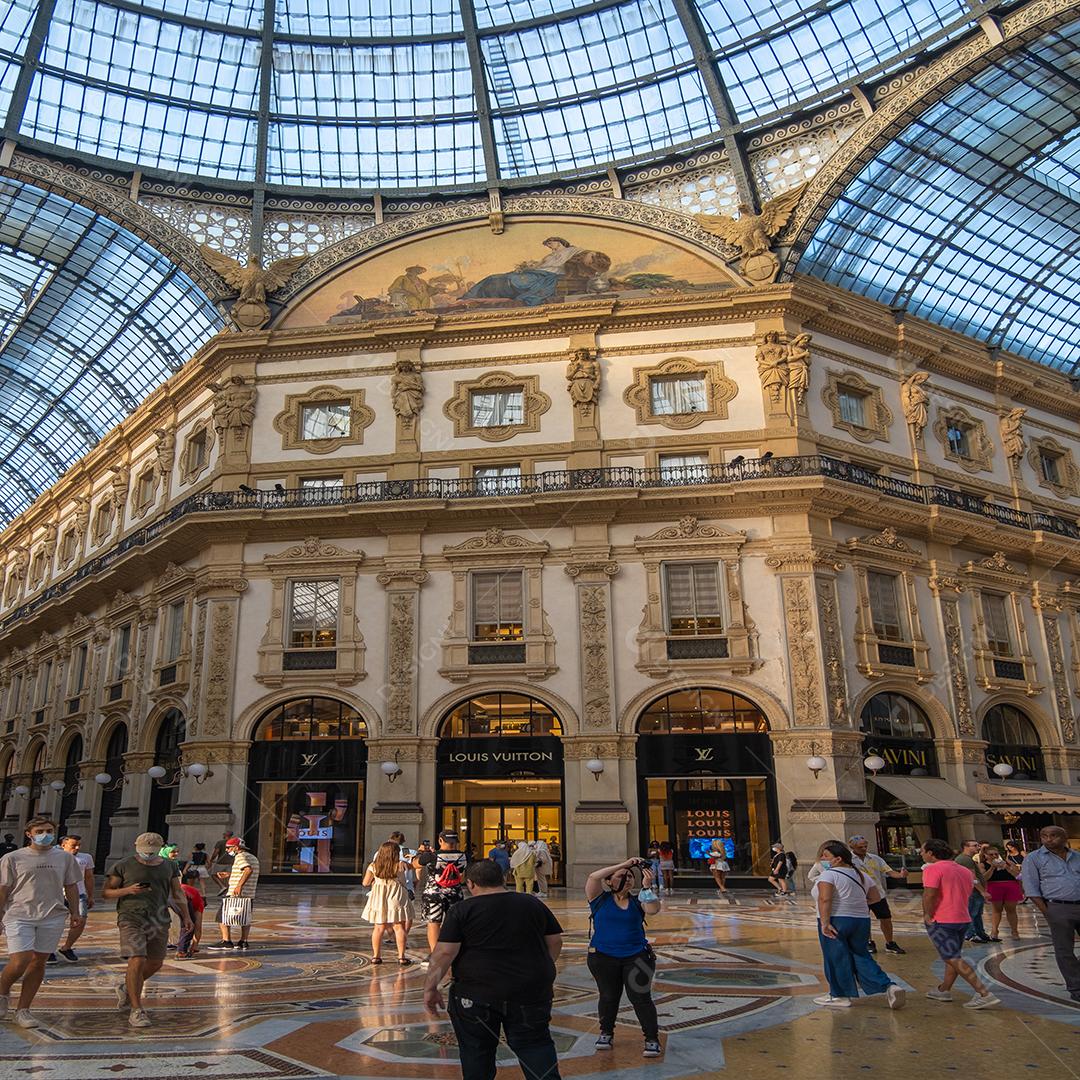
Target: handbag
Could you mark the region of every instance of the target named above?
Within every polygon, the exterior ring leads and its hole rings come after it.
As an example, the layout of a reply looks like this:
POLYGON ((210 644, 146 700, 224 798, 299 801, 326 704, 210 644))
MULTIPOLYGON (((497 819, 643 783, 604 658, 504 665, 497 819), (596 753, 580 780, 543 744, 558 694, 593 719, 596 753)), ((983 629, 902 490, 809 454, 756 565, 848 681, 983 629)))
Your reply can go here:
POLYGON ((219 922, 223 925, 233 927, 243 927, 251 924, 252 898, 248 897, 236 897, 229 896, 222 898, 219 922))

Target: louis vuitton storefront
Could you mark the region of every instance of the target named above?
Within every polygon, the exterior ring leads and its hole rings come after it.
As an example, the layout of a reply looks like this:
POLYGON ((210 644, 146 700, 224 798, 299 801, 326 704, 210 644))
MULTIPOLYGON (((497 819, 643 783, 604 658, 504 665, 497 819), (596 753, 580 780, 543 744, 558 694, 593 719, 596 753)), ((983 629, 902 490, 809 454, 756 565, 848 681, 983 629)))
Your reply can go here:
POLYGON ((709 879, 708 854, 716 838, 723 843, 733 878, 761 878, 768 874, 771 843, 780 836, 768 721, 751 701, 729 692, 702 687, 670 693, 649 704, 638 720, 637 767, 642 853, 651 842, 670 842, 675 852, 676 884, 698 888, 709 879))

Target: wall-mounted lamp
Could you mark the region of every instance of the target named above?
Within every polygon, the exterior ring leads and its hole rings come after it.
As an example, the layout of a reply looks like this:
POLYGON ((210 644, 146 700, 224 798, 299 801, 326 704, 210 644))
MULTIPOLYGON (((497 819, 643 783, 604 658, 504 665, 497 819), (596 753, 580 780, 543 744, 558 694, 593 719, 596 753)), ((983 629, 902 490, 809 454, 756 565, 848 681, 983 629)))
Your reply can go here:
POLYGON ((594 757, 585 762, 586 769, 593 775, 594 780, 599 782, 601 774, 605 771, 604 763, 599 757, 600 750, 599 747, 594 747, 594 757))
POLYGON ((886 761, 880 756, 876 754, 872 754, 864 759, 864 767, 874 775, 886 766, 886 761))
POLYGON ((999 762, 993 766, 993 771, 996 776, 1003 779, 1007 778, 1013 774, 1015 768, 1006 762, 999 762))
POLYGON ((197 784, 201 784, 214 774, 207 765, 199 762, 193 762, 186 765, 180 764, 173 775, 166 782, 165 778, 168 774, 168 770, 164 766, 154 765, 147 769, 146 775, 161 788, 176 788, 184 778, 194 779, 197 784))
POLYGON ((29 796, 30 790, 28 786, 20 784, 15 786, 14 791, 15 796, 24 797, 29 796))
POLYGON ((381 763, 380 768, 382 772, 387 778, 390 783, 393 783, 403 771, 398 763, 400 751, 395 751, 393 760, 386 760, 381 763))
POLYGON ((812 742, 811 746, 812 752, 812 756, 807 759, 806 764, 808 769, 813 772, 815 780, 818 778, 820 772, 824 770, 827 766, 827 760, 816 753, 816 744, 812 742))
POLYGON ((114 779, 108 772, 102 772, 95 775, 94 780, 101 786, 103 791, 115 791, 121 789, 124 783, 126 778, 125 770, 121 769, 120 775, 114 779))

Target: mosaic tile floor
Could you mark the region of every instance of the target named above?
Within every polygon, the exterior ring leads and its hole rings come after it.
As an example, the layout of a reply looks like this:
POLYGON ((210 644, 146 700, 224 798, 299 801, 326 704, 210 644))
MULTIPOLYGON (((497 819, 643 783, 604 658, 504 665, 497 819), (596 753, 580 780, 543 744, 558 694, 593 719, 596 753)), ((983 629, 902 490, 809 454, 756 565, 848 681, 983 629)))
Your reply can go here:
MULTIPOLYGON (((841 1012, 821 1009, 811 1000, 824 989, 813 914, 806 896, 783 902, 754 892, 727 903, 712 895, 679 893, 648 926, 661 962, 655 988, 666 1052, 659 1061, 642 1061, 640 1035, 629 1007, 620 1014, 614 1053, 595 1054, 595 990, 584 964, 587 933, 586 907, 579 896, 556 896, 550 903, 568 932, 557 984, 553 1027, 564 1077, 649 1076, 657 1080, 709 1076, 745 1078, 784 1075, 888 1078, 963 1074, 966 1080, 999 1079, 1004 1069, 1057 1078, 1080 1077, 1080 1007, 1066 995, 1049 947, 1028 910, 1023 912, 1021 941, 972 948, 970 957, 1004 1002, 999 1010, 981 1013, 924 999, 941 968, 921 930, 917 895, 890 893, 905 956, 878 956, 885 968, 910 991, 908 1009, 891 1013, 878 998, 841 1012)), ((451 1026, 423 1013, 423 971, 369 963, 368 930, 357 918, 361 905, 347 888, 323 887, 315 897, 295 887, 268 887, 260 894, 259 919, 249 954, 222 956, 204 951, 194 962, 168 961, 146 1002, 155 1027, 135 1033, 112 1005, 111 987, 122 977, 112 912, 97 908, 79 948, 80 964, 51 966, 34 1010, 44 1026, 35 1032, 0 1023, 0 1080, 71 1080, 111 1076, 132 1080, 202 1076, 228 1080, 272 1080, 277 1077, 426 1078, 452 1080, 459 1075, 451 1026)), ((521 1075, 508 1052, 500 1053, 500 1080, 521 1075)), ((411 954, 419 960, 425 952, 422 926, 410 937, 411 954)))

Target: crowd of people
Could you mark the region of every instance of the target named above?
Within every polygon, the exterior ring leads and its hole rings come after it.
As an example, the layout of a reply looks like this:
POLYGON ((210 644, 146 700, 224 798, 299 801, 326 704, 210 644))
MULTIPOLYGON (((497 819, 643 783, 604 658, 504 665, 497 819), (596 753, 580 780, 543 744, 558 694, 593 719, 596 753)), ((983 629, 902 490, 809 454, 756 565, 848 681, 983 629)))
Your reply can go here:
MULTIPOLYGON (((428 940, 424 1002, 432 1014, 445 1007, 455 1031, 465 1080, 491 1077, 501 1032, 529 1077, 558 1078, 558 1061, 549 1026, 557 960, 562 948, 563 928, 544 901, 556 859, 544 841, 494 844, 486 858, 475 858, 452 829, 412 850, 398 831, 379 846, 362 879, 367 892, 361 918, 371 924, 371 961, 381 965, 388 935, 401 967, 415 963, 408 950, 417 897, 428 940), (447 975, 452 976, 447 998, 441 988, 447 975)), ((1001 1003, 962 955, 965 941, 997 941, 1002 919, 1018 938, 1017 905, 1027 898, 1048 925, 1057 963, 1072 1000, 1080 1002, 1080 963, 1074 949, 1080 926, 1080 852, 1071 849, 1064 829, 1047 827, 1036 851, 967 841, 956 854, 943 839, 927 839, 922 846, 922 919, 944 974, 925 995, 937 1003, 951 1003, 957 979, 972 987, 965 1008, 983 1010, 1001 1003), (989 935, 981 917, 986 902, 993 908, 989 935)), ((260 864, 240 837, 225 834, 210 853, 198 843, 186 858, 154 832, 136 837, 133 853, 106 866, 100 897, 115 903, 120 955, 127 962, 123 981, 115 986, 117 1003, 134 1029, 153 1025, 144 1007, 145 985, 161 968, 171 947, 180 961, 200 952, 208 886, 217 885, 220 938, 205 949, 248 950, 260 864), (176 945, 168 943, 174 915, 180 923, 176 945)), ((79 961, 74 949, 96 900, 93 858, 82 852, 80 836, 57 837, 55 822, 42 816, 28 821, 23 848, 10 842, 0 860, 0 907, 10 960, 0 974, 0 1018, 8 1013, 13 986, 20 984, 13 1020, 24 1028, 39 1026, 30 1009, 50 960, 79 961)), ((598 1052, 611 1051, 624 995, 640 1024, 645 1058, 663 1053, 652 987, 658 959, 646 935, 646 920, 661 910, 661 892, 674 888, 671 845, 655 844, 641 857, 595 870, 584 883, 590 930, 586 963, 597 989, 598 1052)), ((906 879, 907 870, 893 870, 859 835, 823 843, 808 874, 828 992, 813 1000, 825 1008, 848 1008, 860 996, 882 995, 893 1010, 905 1006, 906 990, 879 965, 871 933, 872 917, 879 924, 886 954, 905 955, 895 938, 887 893, 888 878, 906 879)), ((788 896, 798 863, 779 843, 773 849, 770 879, 778 892, 788 896)), ((726 889, 727 855, 721 843, 709 852, 709 866, 719 891, 726 889)))

